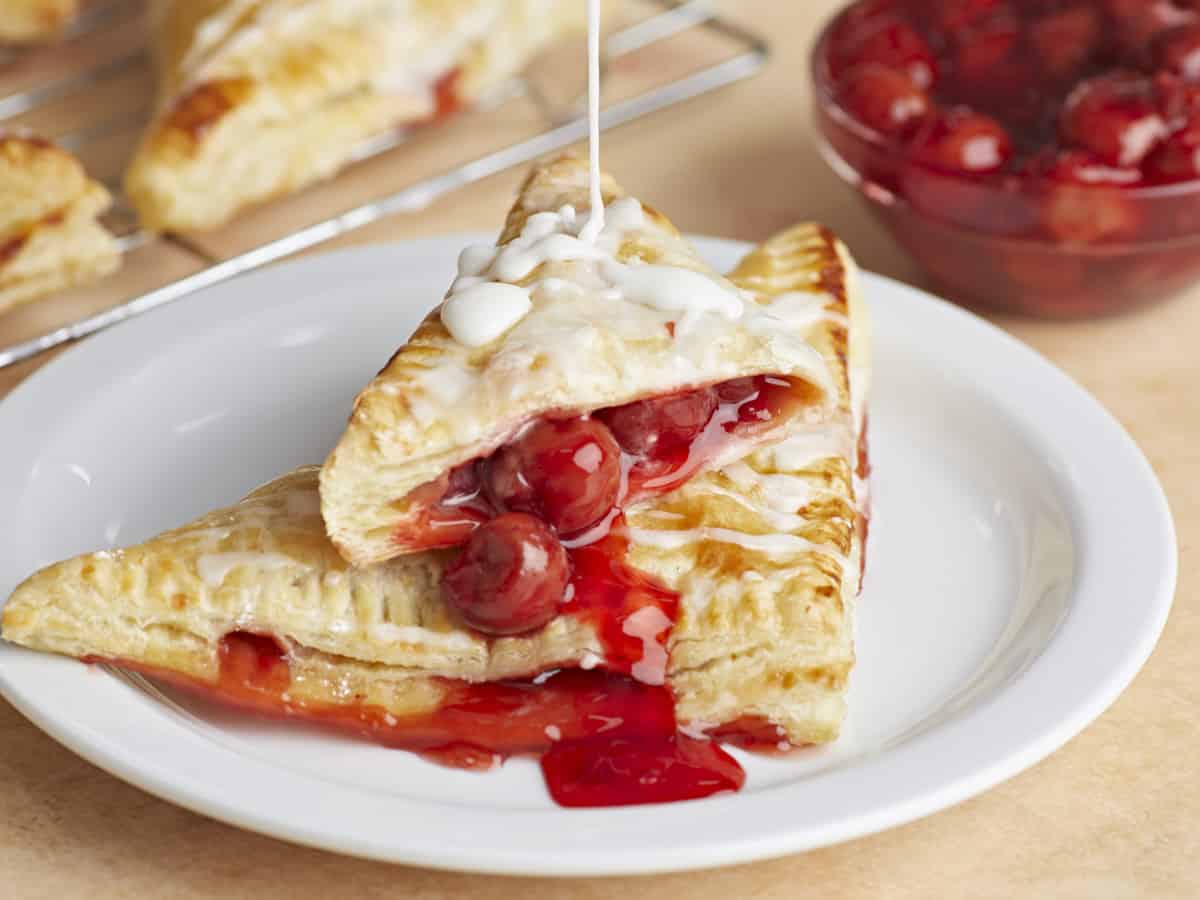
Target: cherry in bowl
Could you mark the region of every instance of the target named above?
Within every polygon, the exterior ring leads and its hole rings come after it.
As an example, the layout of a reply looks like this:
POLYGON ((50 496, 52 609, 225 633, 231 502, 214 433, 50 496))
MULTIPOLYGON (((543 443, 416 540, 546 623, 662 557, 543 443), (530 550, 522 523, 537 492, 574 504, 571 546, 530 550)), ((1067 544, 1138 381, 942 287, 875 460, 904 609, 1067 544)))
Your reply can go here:
POLYGON ((1200 3, 1163 0, 862 0, 842 10, 819 38, 812 58, 820 149, 837 174, 846 180, 952 299, 1006 311, 1050 317, 1083 317, 1121 312, 1171 295, 1200 279, 1200 3), (923 47, 934 55, 915 75, 911 69, 923 47))

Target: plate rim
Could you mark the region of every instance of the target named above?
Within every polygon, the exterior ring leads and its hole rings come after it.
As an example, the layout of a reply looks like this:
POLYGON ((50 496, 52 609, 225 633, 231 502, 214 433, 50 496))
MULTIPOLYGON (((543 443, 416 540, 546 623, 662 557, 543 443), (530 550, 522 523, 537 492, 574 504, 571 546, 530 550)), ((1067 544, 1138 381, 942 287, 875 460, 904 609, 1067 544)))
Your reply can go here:
MULTIPOLYGON (((703 837, 696 843, 646 848, 614 861, 608 851, 590 852, 587 847, 568 849, 549 859, 541 853, 446 847, 429 840, 396 844, 351 838, 245 807, 205 791, 164 765, 140 766, 120 753, 120 745, 102 735, 82 732, 63 714, 39 706, 4 657, 29 652, 0 643, 0 692, 19 712, 61 744, 116 777, 161 798, 211 818, 289 841, 360 857, 458 871, 495 874, 572 876, 664 873, 748 862, 821 847, 904 824, 971 798, 1030 767, 1073 738, 1114 702, 1148 659, 1167 620, 1175 592, 1178 558, 1177 540, 1166 494, 1147 459, 1121 424, 1076 381, 1028 345, 976 315, 921 290, 883 276, 864 272, 863 289, 869 300, 874 285, 881 285, 915 316, 945 317, 946 328, 973 331, 1002 356, 1018 358, 1060 395, 1072 398, 1073 412, 1109 435, 1108 457, 1124 456, 1121 472, 1153 512, 1154 528, 1162 539, 1157 548, 1155 591, 1141 607, 1140 628, 1125 644, 1123 656, 1072 705, 1071 714, 1041 726, 1016 745, 965 772, 869 810, 805 829, 703 837)), ((386 255, 390 267, 398 257, 421 258, 423 248, 461 247, 465 241, 492 240, 494 235, 471 232, 344 248, 285 262, 203 291, 204 298, 162 309, 81 342, 41 367, 0 401, 0 422, 90 360, 180 318, 224 324, 292 302, 263 289, 272 282, 301 279, 306 269, 374 271, 386 255), (211 310, 244 290, 271 298, 249 309, 211 310)), ((994 706, 1022 682, 1041 677, 1052 648, 1077 631, 1079 596, 1073 596, 1064 622, 1038 659, 994 696, 946 724, 912 739, 889 758, 917 753, 949 729, 959 731, 986 708, 994 706)), ((739 816, 773 804, 762 798, 802 787, 803 783, 777 786, 759 794, 715 798, 700 804, 635 808, 649 828, 658 829, 672 810, 713 809, 710 819, 721 819, 727 809, 739 816)), ((692 235, 702 255, 746 253, 751 244, 692 235)), ((574 810, 564 813, 597 829, 622 817, 624 810, 574 810)), ((525 816, 562 816, 563 810, 500 812, 517 832, 525 816)), ((1071 532, 1078 544, 1088 537, 1071 506, 1071 532)), ((1079 594, 1086 556, 1079 558, 1072 588, 1079 594)), ((873 773, 878 760, 849 767, 849 771, 873 773)), ((185 328, 171 331, 182 342, 192 337, 185 328)), ((406 797, 402 802, 420 808, 426 802, 406 797)), ((245 760, 227 747, 217 751, 245 760)), ((10 452, 0 449, 0 462, 10 452)))

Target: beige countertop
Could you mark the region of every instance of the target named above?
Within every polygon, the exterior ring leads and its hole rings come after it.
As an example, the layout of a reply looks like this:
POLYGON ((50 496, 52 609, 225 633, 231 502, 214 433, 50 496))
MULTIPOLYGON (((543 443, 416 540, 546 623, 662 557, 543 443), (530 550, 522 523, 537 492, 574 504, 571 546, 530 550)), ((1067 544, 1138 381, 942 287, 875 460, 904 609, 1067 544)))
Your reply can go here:
MULTIPOLYGON (((107 775, 60 747, 0 700, 0 896, 19 898, 305 898, 309 897, 502 898, 793 898, 1043 898, 1089 900, 1196 898, 1200 889, 1200 586, 1200 290, 1127 318, 1075 324, 998 320, 1081 382, 1132 432, 1166 485, 1182 546, 1176 605, 1159 646, 1131 687, 1096 723, 1050 758, 985 795, 919 822, 847 844, 781 860, 705 873, 634 879, 548 881, 458 875, 359 861, 242 832, 165 803, 107 775)), ((838 5, 832 0, 725 0, 727 12, 773 37, 775 56, 763 75, 611 133, 605 142, 605 164, 631 191, 666 210, 684 230, 754 240, 801 218, 821 219, 842 235, 865 267, 920 284, 920 275, 820 161, 812 144, 806 52, 820 22, 838 5)), ((341 243, 375 242, 470 228, 496 229, 521 175, 514 170, 442 199, 426 212, 380 222, 341 243)), ((53 300, 0 319, 0 343, 25 336, 66 315, 102 307, 117 288, 108 286, 53 300)), ((197 259, 178 247, 146 250, 147 270, 121 276, 120 289, 132 287, 151 270, 159 280, 195 268, 197 259)), ((45 362, 44 358, 0 373, 0 395, 45 362)), ((354 174, 328 190, 354 191, 354 174)))

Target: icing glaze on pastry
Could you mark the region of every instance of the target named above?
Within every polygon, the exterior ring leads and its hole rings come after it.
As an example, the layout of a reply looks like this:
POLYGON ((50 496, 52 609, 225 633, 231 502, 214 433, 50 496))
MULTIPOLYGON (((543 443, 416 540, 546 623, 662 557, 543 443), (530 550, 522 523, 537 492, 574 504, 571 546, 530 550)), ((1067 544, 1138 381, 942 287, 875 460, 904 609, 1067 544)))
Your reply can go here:
POLYGON ((532 307, 529 289, 500 282, 484 282, 466 285, 451 293, 442 307, 441 318, 451 335, 462 344, 474 347, 486 345, 500 336, 520 320, 532 307))

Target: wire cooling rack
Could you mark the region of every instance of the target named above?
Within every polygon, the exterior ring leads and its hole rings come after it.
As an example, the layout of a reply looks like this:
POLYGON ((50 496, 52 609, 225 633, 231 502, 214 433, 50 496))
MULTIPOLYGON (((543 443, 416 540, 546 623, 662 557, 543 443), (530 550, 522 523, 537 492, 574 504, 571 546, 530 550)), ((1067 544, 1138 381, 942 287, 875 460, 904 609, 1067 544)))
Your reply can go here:
MULTIPOLYGON (((504 110, 506 104, 521 102, 534 125, 528 133, 441 171, 425 171, 402 186, 277 235, 220 254, 204 250, 204 240, 188 235, 154 235, 138 228, 135 215, 120 192, 120 174, 136 134, 150 113, 150 95, 128 88, 150 83, 147 54, 142 41, 139 0, 96 0, 56 47, 40 51, 0 50, 0 86, 24 69, 36 70, 39 56, 66 60, 67 66, 0 97, 0 128, 29 123, 59 104, 88 109, 94 104, 78 102, 102 92, 121 92, 118 112, 49 130, 56 143, 80 155, 90 172, 112 190, 116 203, 104 222, 116 233, 128 266, 133 251, 158 241, 172 242, 206 259, 205 267, 24 341, 0 348, 0 369, 76 340, 393 215, 418 211, 447 193, 586 138, 587 126, 579 48, 574 46, 565 67, 537 66, 491 91, 473 110, 458 115, 470 129, 471 117, 504 110)), ((715 13, 709 0, 628 0, 618 28, 606 35, 603 46, 606 103, 601 115, 601 128, 606 131, 752 76, 765 63, 769 52, 765 40, 715 13)), ((401 159, 413 138, 426 141, 447 123, 389 132, 361 146, 350 169, 378 158, 401 159)))

